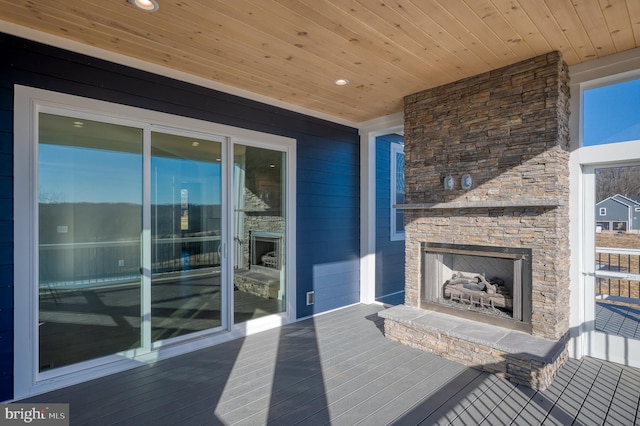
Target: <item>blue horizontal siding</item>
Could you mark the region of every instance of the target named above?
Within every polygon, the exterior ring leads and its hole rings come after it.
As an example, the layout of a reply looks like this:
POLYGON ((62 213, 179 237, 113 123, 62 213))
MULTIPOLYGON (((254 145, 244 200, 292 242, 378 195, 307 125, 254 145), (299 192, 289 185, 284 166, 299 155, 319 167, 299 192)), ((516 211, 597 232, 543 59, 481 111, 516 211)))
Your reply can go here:
POLYGON ((310 255, 298 259, 298 284, 309 281, 313 287, 299 294, 298 311, 300 315, 309 315, 353 303, 359 301, 359 252, 360 238, 359 225, 360 221, 359 146, 357 141, 344 141, 336 140, 299 144, 298 155, 298 168, 297 231, 298 253, 304 252, 310 255), (306 306, 306 291, 315 291, 315 305, 306 306))
POLYGON ((12 398, 13 368, 12 345, 3 344, 13 340, 13 85, 17 84, 101 100, 289 137, 297 139, 297 266, 297 311, 299 317, 346 305, 359 300, 359 216, 360 188, 359 137, 356 129, 205 88, 4 34, 0 34, 0 270, 0 340, 3 348, 11 347, 9 354, 0 351, 0 401, 12 398), (316 305, 306 306, 305 293, 312 290, 316 292, 316 305), (348 265, 347 269, 336 269, 334 265, 348 265))

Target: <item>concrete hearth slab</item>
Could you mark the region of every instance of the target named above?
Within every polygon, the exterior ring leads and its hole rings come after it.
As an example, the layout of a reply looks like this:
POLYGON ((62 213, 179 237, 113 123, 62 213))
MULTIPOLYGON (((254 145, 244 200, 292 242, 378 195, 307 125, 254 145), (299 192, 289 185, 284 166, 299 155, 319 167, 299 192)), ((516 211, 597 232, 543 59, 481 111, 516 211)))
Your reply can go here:
POLYGON ((510 331, 506 336, 495 343, 495 348, 511 353, 518 353, 520 356, 537 360, 544 363, 549 363, 554 362, 557 355, 563 351, 566 345, 566 341, 554 341, 533 336, 527 334, 522 332, 510 331))
POLYGON ((464 322, 459 318, 450 315, 442 314, 432 311, 424 311, 428 313, 415 319, 413 322, 423 328, 425 328, 435 332, 450 333, 459 327, 464 326, 464 322))
POLYGON ((468 341, 492 347, 497 344, 509 334, 509 330, 503 328, 468 320, 462 320, 464 323, 449 332, 452 337, 456 337, 468 341))

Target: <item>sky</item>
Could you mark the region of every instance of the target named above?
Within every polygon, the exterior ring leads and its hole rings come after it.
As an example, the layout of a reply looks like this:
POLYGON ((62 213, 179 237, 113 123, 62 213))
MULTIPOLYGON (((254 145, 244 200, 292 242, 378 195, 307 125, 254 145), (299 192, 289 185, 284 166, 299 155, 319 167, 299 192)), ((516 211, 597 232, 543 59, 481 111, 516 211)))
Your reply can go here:
POLYGON ((640 140, 640 79, 630 81, 584 91, 584 145, 588 146, 635 140, 640 140))

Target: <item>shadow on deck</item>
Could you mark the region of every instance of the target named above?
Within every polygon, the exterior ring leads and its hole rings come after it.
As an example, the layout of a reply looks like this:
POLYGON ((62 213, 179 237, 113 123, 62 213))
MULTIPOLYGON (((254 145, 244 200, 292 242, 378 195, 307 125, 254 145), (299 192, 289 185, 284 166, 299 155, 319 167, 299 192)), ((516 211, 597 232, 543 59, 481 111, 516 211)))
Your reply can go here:
POLYGON ((357 305, 351 307, 230 342, 31 398, 22 402, 70 403, 71 425, 129 424, 133 425, 206 424, 278 425, 311 424, 353 425, 415 425, 452 424, 456 425, 537 424, 639 424, 640 370, 588 358, 568 361, 552 385, 544 391, 536 391, 386 339, 381 332, 382 321, 376 313, 384 307, 376 305, 357 305))

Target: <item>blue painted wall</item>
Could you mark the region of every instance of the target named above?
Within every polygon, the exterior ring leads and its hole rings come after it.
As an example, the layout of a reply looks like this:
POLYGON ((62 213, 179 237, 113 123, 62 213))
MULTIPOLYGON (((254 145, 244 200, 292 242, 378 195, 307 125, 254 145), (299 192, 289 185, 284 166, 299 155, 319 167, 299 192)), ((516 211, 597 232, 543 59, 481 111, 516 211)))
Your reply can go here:
POLYGON ((298 316, 309 315, 349 304, 359 302, 359 245, 360 237, 359 226, 360 220, 359 199, 359 162, 354 168, 354 159, 359 158, 359 146, 355 144, 346 144, 336 140, 318 140, 304 141, 304 148, 298 150, 298 180, 297 184, 298 204, 297 233, 298 255, 298 283, 311 283, 316 298, 315 305, 306 307, 305 292, 298 292, 298 316))
POLYGON ((391 144, 398 143, 403 143, 403 137, 395 134, 376 137, 376 279, 375 292, 376 300, 386 303, 395 304, 400 304, 404 303, 405 246, 404 241, 391 241, 390 214, 391 216, 390 203, 391 144))
POLYGON ((297 181, 297 304, 299 317, 357 302, 359 298, 359 137, 356 129, 322 120, 182 82, 0 33, 0 402, 13 397, 13 286, 22 284, 13 281, 13 85, 18 84, 134 106, 298 139, 297 181), (316 291, 316 305, 306 306, 305 299, 306 291, 316 291))

